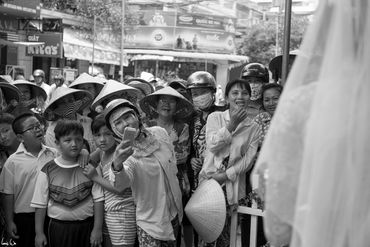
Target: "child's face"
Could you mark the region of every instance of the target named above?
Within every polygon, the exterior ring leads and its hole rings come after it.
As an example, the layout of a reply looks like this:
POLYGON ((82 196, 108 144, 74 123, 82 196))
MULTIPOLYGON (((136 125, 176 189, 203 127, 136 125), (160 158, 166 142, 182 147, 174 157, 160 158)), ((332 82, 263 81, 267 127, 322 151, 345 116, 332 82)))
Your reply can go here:
POLYGON ((73 132, 65 136, 60 137, 56 142, 57 145, 61 153, 63 158, 69 160, 73 159, 77 159, 77 158, 81 151, 83 147, 83 136, 79 133, 75 133, 73 132))
POLYGON ((16 140, 16 135, 13 130, 11 125, 7 123, 1 123, 0 126, 0 145, 4 147, 8 147, 12 145, 16 140))
POLYGON ((106 126, 102 126, 99 131, 99 132, 94 134, 94 138, 95 142, 99 149, 103 151, 107 151, 111 149, 111 148, 115 146, 115 140, 113 136, 113 134, 106 126))
POLYGON ((25 146, 28 147, 40 146, 44 138, 44 134, 43 127, 37 118, 32 116, 26 119, 25 120, 22 125, 23 127, 22 133, 20 134, 20 138, 22 139, 25 146))

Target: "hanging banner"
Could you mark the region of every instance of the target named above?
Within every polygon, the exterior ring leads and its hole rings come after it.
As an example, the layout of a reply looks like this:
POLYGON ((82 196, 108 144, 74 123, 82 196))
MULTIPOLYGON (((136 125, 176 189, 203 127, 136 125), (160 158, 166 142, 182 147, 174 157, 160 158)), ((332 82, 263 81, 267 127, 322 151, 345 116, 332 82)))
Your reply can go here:
POLYGON ((174 43, 174 27, 157 27, 142 26, 135 28, 127 28, 125 31, 125 48, 142 48, 146 49, 150 48, 155 49, 173 49, 174 43))
POLYGON ((128 48, 185 50, 189 51, 204 52, 212 52, 230 54, 235 54, 235 48, 234 38, 235 34, 235 20, 230 18, 184 14, 174 12, 153 10, 147 10, 143 11, 138 11, 135 16, 130 18, 125 29, 125 38, 124 47, 128 48))
POLYGON ((57 57, 61 58, 63 54, 62 51, 62 33, 28 33, 26 38, 28 42, 44 42, 45 44, 39 46, 27 47, 26 51, 26 55, 28 56, 49 57, 57 57))
POLYGON ((184 28, 176 28, 175 32, 176 42, 174 49, 177 50, 191 50, 199 52, 232 53, 233 53, 235 49, 234 37, 229 33, 223 31, 203 29, 194 29, 188 28, 182 27, 184 28))

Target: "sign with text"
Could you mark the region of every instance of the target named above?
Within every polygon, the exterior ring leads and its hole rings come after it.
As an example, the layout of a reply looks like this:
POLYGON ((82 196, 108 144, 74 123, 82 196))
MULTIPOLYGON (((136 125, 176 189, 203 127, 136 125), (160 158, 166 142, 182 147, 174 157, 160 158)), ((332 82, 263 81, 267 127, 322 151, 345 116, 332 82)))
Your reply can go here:
POLYGON ((164 49, 168 49, 201 52, 210 52, 231 54, 235 53, 235 45, 234 41, 235 33, 235 19, 213 16, 185 14, 167 11, 152 10, 138 11, 134 18, 131 18, 125 29, 125 41, 124 48, 164 49))
POLYGON ((26 51, 26 55, 29 56, 50 57, 62 57, 62 34, 60 33, 31 33, 27 34, 27 41, 30 42, 44 42, 44 44, 39 46, 37 46, 27 47, 26 51))

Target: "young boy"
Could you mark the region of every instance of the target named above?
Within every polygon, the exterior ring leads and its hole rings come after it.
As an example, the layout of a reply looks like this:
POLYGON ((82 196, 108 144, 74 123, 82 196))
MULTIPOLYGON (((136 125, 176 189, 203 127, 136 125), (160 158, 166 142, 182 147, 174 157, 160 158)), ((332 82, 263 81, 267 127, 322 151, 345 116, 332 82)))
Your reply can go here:
POLYGON ((10 156, 6 162, 0 177, 0 192, 3 193, 4 208, 6 219, 8 236, 16 240, 17 246, 34 246, 35 236, 35 209, 30 206, 31 201, 36 181, 37 175, 44 164, 57 157, 57 150, 42 145, 44 134, 42 126, 37 118, 32 113, 28 112, 22 114, 15 118, 12 124, 12 128, 17 137, 21 142, 16 152, 10 156))
MULTIPOLYGON (((110 180, 110 169, 114 154, 117 144, 112 132, 108 128, 103 114, 99 114, 93 121, 91 125, 91 129, 95 139, 96 144, 98 148, 91 156, 92 159, 100 161, 97 170, 100 176, 96 176, 93 181, 99 184, 104 188, 105 203, 105 221, 111 242, 113 246, 127 247, 134 246, 136 235, 136 226, 135 207, 133 198, 131 188, 127 188, 122 193, 112 185, 115 182, 110 180), (97 155, 97 159, 93 157, 97 155)), ((90 165, 85 168, 85 173, 89 173, 90 170, 95 168, 90 165)), ((105 241, 108 241, 106 237, 105 241)))
POLYGON ((9 156, 15 152, 18 148, 20 143, 17 137, 12 128, 12 122, 15 120, 14 116, 8 113, 0 113, 0 173, 5 163, 9 156))
POLYGON ((61 155, 48 163, 42 168, 37 178, 35 189, 31 204, 32 207, 36 208, 35 214, 36 246, 41 247, 47 244, 54 247, 78 247, 100 246, 102 241, 102 228, 104 204, 104 195, 101 187, 95 184, 83 174, 83 170, 78 163, 78 156, 83 146, 83 137, 84 131, 81 123, 71 120, 59 120, 56 125, 54 131, 57 146, 61 155), (50 223, 48 229, 48 241, 43 229, 46 210, 50 219, 50 223))

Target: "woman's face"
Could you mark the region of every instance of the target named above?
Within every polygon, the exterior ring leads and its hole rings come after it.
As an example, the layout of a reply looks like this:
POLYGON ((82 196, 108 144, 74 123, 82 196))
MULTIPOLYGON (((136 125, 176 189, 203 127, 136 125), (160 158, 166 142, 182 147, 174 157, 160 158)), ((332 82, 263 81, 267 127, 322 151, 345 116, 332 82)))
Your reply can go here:
POLYGON ((130 127, 135 129, 138 130, 139 128, 139 120, 136 115, 132 112, 127 112, 115 120, 114 121, 113 123, 118 132, 123 135, 124 131, 124 130, 126 127, 130 127))
POLYGON ((175 97, 171 96, 163 95, 164 96, 160 96, 158 100, 157 109, 156 109, 159 116, 164 117, 172 117, 175 115, 177 106, 177 101, 175 97))
POLYGON ((21 101, 27 101, 31 99, 31 91, 29 86, 25 85, 19 85, 17 86, 21 93, 21 101))
POLYGON ((281 93, 275 88, 270 88, 263 93, 263 106, 266 111, 271 115, 273 115, 276 109, 280 96, 281 93))
POLYGON ((227 98, 226 96, 226 101, 229 103, 230 109, 234 109, 239 108, 241 107, 246 109, 247 108, 250 97, 249 93, 245 86, 242 84, 236 84, 234 85, 233 85, 228 93, 227 98))

